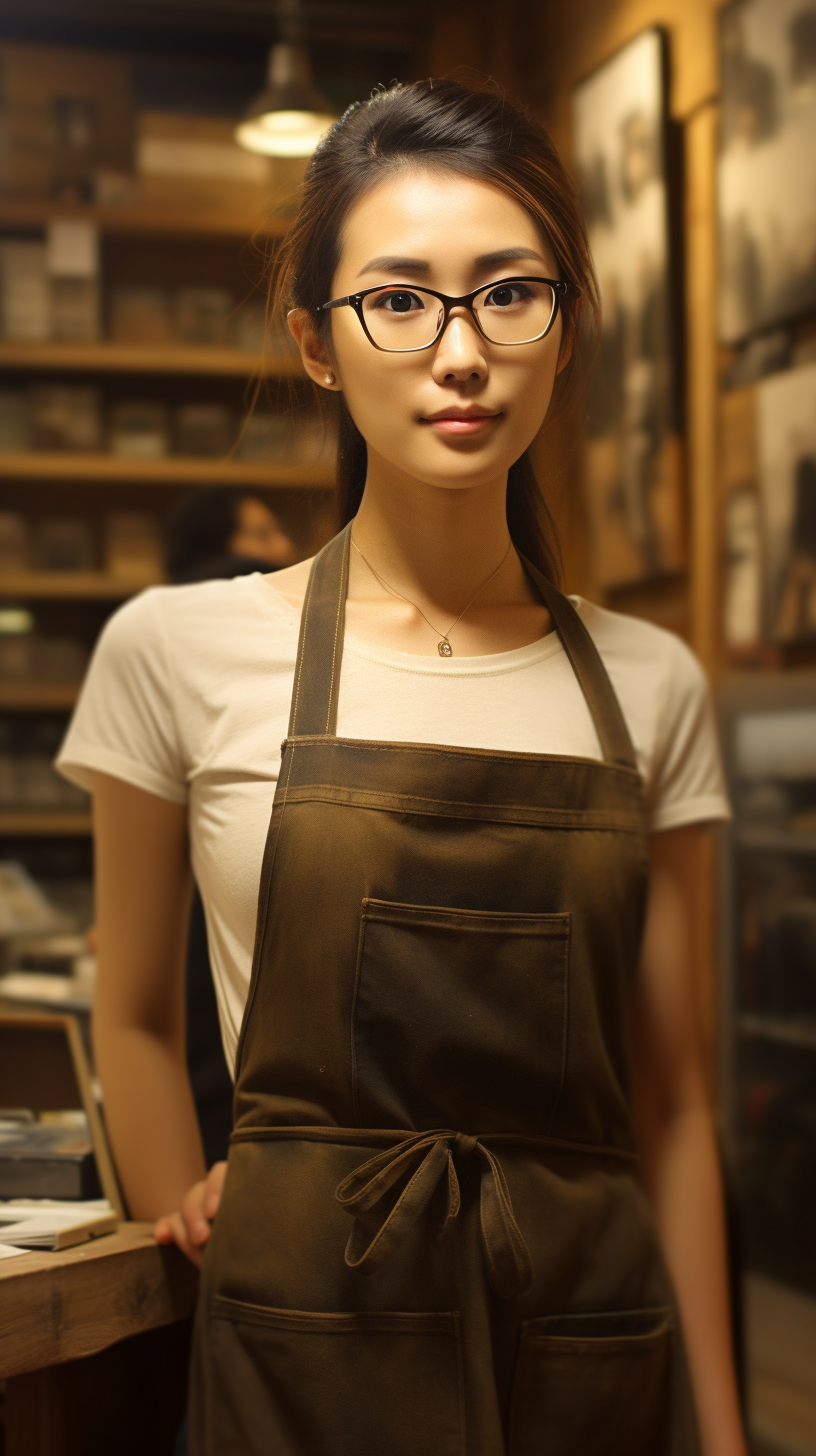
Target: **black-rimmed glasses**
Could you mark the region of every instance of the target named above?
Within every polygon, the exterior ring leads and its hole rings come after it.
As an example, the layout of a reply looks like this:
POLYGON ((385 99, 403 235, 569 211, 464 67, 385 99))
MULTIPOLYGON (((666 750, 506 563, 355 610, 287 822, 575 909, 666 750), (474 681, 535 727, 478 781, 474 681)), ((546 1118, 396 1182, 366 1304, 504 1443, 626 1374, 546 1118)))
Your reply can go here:
POLYGON ((466 308, 482 336, 493 344, 508 346, 536 342, 547 336, 554 324, 560 304, 571 286, 567 282, 538 277, 509 277, 483 286, 464 296, 453 297, 431 289, 404 284, 380 285, 330 301, 321 306, 321 312, 349 305, 354 309, 368 339, 376 349, 388 352, 413 352, 429 348, 441 337, 453 308, 466 308))

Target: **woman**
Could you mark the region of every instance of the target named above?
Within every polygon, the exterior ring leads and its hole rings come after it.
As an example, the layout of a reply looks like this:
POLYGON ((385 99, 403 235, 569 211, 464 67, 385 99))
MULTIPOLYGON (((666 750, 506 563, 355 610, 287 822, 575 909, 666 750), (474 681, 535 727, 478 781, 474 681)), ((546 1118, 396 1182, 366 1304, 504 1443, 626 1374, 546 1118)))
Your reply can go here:
POLYGON ((430 81, 378 95, 341 119, 310 163, 300 215, 283 248, 277 287, 309 377, 338 404, 343 532, 316 558, 274 576, 146 594, 123 609, 104 636, 61 762, 94 787, 101 947, 95 1038, 111 1134, 133 1214, 160 1218, 155 1233, 205 1264, 191 1383, 191 1450, 197 1453, 554 1455, 685 1456, 701 1447, 706 1456, 744 1456, 729 1354, 720 1189, 693 1023, 693 933, 699 825, 727 815, 702 674, 684 646, 663 631, 561 596, 527 451, 547 415, 564 409, 580 303, 593 312, 593 277, 575 193, 545 133, 501 95, 430 81), (206 906, 225 1042, 236 1069, 236 1126, 228 1162, 205 1175, 183 1069, 179 993, 189 835, 193 868, 206 906))

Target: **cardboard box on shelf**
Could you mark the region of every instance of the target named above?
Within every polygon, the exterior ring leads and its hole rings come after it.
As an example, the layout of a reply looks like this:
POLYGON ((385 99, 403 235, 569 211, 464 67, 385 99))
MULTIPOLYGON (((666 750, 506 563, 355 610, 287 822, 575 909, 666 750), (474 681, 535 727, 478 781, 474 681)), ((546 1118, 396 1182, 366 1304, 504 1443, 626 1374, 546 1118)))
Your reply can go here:
POLYGON ((269 207, 273 178, 273 169, 268 158, 245 151, 233 139, 234 121, 228 118, 192 116, 175 113, 141 112, 136 117, 136 158, 140 202, 153 208, 247 211, 262 212, 269 207))
POLYGON ((142 345, 166 345, 173 342, 174 337, 171 319, 170 299, 166 290, 152 287, 118 287, 111 291, 109 306, 109 335, 114 342, 142 345))
POLYGON ((30 395, 30 416, 32 443, 35 450, 92 452, 102 449, 102 429, 99 391, 91 386, 43 385, 32 388, 30 395))
POLYGON ((119 456, 145 459, 162 457, 169 452, 169 427, 167 411, 164 406, 154 401, 123 400, 117 403, 111 410, 109 428, 109 446, 112 453, 119 456))
POLYGON ((29 564, 29 533, 27 520, 20 512, 2 511, 0 515, 0 571, 12 573, 25 571, 29 564))
POLYGON ((244 461, 269 462, 284 462, 292 457, 292 422, 285 415, 256 411, 243 424, 236 451, 236 459, 244 461))
POLYGON ((9 451, 23 451, 30 448, 30 432, 28 402, 25 394, 19 390, 1 390, 0 395, 0 450, 9 451))
POLYGON ((185 288, 174 290, 172 302, 172 314, 173 330, 179 342, 196 345, 225 346, 228 342, 230 316, 233 304, 231 295, 223 289, 206 287, 185 288))
POLYGON ((50 222, 46 235, 46 262, 50 285, 50 335, 57 339, 97 339, 100 332, 99 247, 98 230, 94 224, 83 220, 59 219, 50 222))
POLYGON ((0 112, 4 144, 0 158, 0 192, 9 196, 44 199, 93 200, 96 172, 132 174, 134 137, 130 77, 131 63, 126 56, 79 49, 3 42, 0 46, 0 112))
POLYGON ((42 571, 85 571, 93 569, 94 563, 93 537, 89 523, 81 519, 45 517, 37 523, 34 535, 34 558, 36 566, 42 571))
POLYGON ((225 406, 215 403, 182 405, 176 412, 174 434, 175 449, 177 453, 191 456, 220 457, 226 455, 234 443, 235 433, 235 422, 231 411, 225 406))
POLYGON ((49 283, 46 264, 46 246, 44 242, 6 238, 0 241, 0 328, 4 338, 16 340, 41 341, 49 337, 51 322, 49 283))
POLYGON ((105 521, 105 559, 107 571, 115 577, 136 582, 155 582, 161 580, 163 575, 162 547, 158 526, 153 517, 140 513, 123 513, 110 514, 105 521))

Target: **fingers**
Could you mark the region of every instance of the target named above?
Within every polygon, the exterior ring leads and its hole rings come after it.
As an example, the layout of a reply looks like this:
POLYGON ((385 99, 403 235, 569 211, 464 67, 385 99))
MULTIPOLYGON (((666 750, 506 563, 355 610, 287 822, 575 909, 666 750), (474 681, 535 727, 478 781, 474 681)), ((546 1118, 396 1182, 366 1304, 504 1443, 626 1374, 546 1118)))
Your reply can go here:
POLYGON ((175 1243, 184 1254, 196 1267, 201 1268, 203 1259, 203 1247, 195 1245, 188 1236, 187 1227, 179 1211, 158 1220, 154 1228, 154 1237, 158 1243, 163 1244, 175 1243))
POLYGON ((220 1205, 227 1165, 225 1161, 214 1164, 206 1178, 192 1186, 183 1198, 180 1209, 159 1219, 154 1228, 154 1237, 159 1244, 175 1243, 188 1258, 200 1268, 202 1263, 204 1247, 211 1236, 211 1225, 220 1205))
POLYGON ((211 1230, 210 1224, 204 1213, 204 1200, 206 1185, 206 1180, 202 1180, 189 1189, 182 1201, 180 1213, 184 1223, 187 1237, 194 1246, 203 1247, 209 1238, 211 1230))
POLYGON ((205 1218, 210 1221, 214 1219, 219 1209, 228 1164, 224 1161, 213 1165, 208 1174, 204 1184, 204 1194, 202 1202, 202 1210, 205 1218))

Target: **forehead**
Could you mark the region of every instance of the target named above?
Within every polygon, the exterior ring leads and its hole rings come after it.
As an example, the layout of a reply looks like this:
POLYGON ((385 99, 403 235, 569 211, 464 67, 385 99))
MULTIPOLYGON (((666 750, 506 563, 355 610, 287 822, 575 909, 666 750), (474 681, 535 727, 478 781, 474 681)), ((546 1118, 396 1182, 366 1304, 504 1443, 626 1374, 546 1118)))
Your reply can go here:
POLYGON ((506 248, 529 247, 547 259, 551 256, 534 221, 520 204, 492 184, 442 171, 405 169, 390 175, 365 194, 347 216, 343 234, 340 263, 343 273, 363 268, 371 257, 391 254, 425 259, 431 263, 472 258, 506 248))

